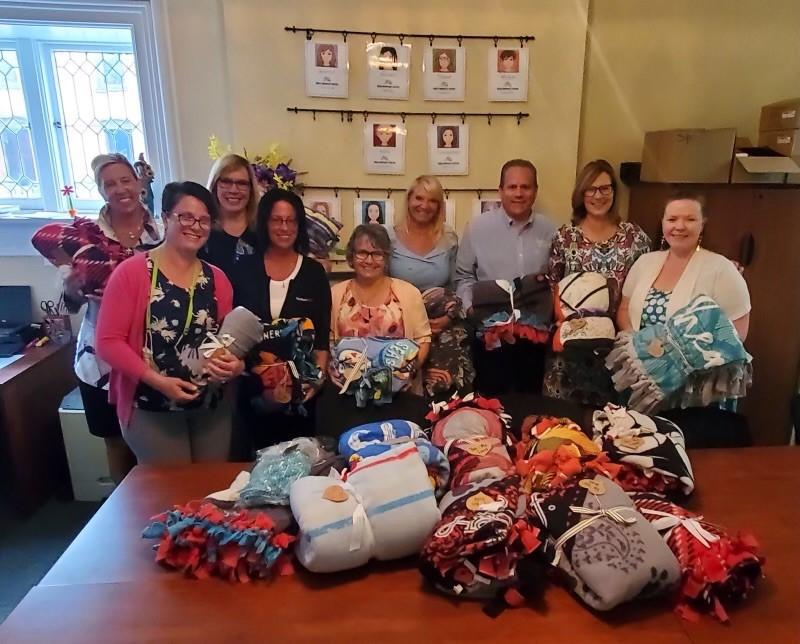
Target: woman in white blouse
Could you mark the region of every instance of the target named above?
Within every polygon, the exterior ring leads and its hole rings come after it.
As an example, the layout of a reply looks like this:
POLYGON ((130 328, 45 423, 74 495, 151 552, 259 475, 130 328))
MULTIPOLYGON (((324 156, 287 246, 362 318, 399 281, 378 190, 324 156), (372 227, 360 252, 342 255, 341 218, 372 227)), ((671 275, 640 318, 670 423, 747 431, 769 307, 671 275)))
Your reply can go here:
POLYGON ((638 330, 643 327, 663 322, 698 295, 706 295, 714 299, 733 324, 741 340, 745 341, 748 331, 751 306, 747 285, 733 262, 723 256, 700 247, 700 240, 706 220, 701 196, 682 192, 667 200, 662 221, 663 238, 669 249, 643 254, 633 265, 623 286, 623 295, 617 316, 618 327, 622 330, 638 330))

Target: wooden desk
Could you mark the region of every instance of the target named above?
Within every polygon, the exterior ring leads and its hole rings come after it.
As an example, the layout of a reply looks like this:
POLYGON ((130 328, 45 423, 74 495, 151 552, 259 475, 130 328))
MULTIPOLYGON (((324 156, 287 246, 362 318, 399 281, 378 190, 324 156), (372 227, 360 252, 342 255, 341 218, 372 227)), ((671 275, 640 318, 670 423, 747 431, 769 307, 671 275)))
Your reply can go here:
POLYGON ((741 609, 731 611, 733 626, 724 626, 707 617, 694 625, 676 617, 665 600, 634 603, 605 614, 591 612, 563 589, 549 586, 541 606, 510 610, 493 620, 482 613, 480 603, 458 602, 427 589, 412 560, 367 566, 363 569, 335 575, 314 575, 304 572, 270 582, 236 585, 217 579, 187 580, 154 564, 150 543, 139 538, 149 516, 227 485, 240 468, 236 463, 170 468, 137 467, 107 501, 38 586, 31 591, 0 628, 0 642, 33 642, 236 641, 315 640, 447 641, 628 642, 797 642, 800 592, 795 576, 800 567, 796 495, 800 485, 800 449, 786 447, 696 451, 691 454, 699 487, 690 504, 716 522, 736 528, 750 528, 758 535, 767 558, 766 577, 741 609))
POLYGON ((2 474, 12 503, 19 512, 26 514, 31 512, 56 491, 69 491, 70 487, 67 462, 60 425, 58 410, 64 396, 77 385, 73 369, 74 343, 58 345, 52 343, 42 347, 28 349, 22 357, 0 371, 0 443, 3 457, 2 474))

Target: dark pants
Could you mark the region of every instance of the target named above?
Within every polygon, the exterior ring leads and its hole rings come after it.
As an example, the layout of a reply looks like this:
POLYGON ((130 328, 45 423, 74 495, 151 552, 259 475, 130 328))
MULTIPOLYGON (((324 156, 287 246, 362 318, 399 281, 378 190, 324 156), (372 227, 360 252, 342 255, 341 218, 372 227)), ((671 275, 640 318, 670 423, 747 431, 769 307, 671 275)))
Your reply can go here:
POLYGON ((494 396, 513 392, 524 393, 541 394, 544 373, 545 345, 535 344, 527 340, 518 340, 513 344, 503 344, 500 348, 488 351, 481 340, 476 339, 473 346, 473 354, 476 373, 475 390, 483 395, 494 396))
POLYGON ((109 403, 107 390, 87 384, 79 379, 78 383, 84 409, 87 425, 91 434, 98 437, 105 438, 119 437, 122 435, 115 406, 109 403))

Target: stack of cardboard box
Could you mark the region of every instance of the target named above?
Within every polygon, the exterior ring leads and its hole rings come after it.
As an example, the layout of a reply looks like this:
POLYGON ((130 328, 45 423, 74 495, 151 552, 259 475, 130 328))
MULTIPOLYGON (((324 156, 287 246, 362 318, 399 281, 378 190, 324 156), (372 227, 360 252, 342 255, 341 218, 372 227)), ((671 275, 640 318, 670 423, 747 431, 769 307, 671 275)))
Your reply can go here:
POLYGON ((762 108, 759 132, 758 148, 753 148, 749 139, 737 137, 735 128, 665 130, 646 132, 642 157, 641 181, 676 183, 779 183, 800 181, 800 98, 767 105, 762 108))

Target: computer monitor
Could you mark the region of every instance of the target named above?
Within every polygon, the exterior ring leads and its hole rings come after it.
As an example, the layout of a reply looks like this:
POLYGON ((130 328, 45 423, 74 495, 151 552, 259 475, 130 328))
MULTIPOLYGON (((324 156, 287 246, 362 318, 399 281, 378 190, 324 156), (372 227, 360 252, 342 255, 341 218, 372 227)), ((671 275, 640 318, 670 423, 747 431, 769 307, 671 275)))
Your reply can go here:
POLYGON ((30 286, 0 286, 0 328, 8 329, 29 326, 32 322, 32 295, 30 286))

